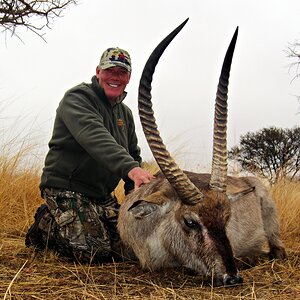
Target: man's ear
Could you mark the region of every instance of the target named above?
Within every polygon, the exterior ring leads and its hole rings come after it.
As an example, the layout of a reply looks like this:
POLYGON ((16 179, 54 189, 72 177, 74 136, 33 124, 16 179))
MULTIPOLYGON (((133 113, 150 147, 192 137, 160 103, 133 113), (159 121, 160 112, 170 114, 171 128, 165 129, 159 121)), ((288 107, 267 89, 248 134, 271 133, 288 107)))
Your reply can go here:
POLYGON ((97 64, 96 71, 96 77, 99 78, 100 68, 97 64))
POLYGON ((131 72, 129 72, 128 77, 127 85, 129 83, 131 76, 131 72))

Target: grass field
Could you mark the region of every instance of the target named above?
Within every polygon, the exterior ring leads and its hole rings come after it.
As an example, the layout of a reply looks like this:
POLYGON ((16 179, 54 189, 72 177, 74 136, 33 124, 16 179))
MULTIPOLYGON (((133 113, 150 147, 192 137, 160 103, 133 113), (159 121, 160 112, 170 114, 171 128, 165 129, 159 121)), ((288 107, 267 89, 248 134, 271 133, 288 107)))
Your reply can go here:
MULTIPOLYGON (((33 249, 24 247, 24 236, 33 219, 36 208, 43 202, 38 191, 40 167, 22 167, 21 159, 24 153, 18 153, 12 156, 0 155, 0 296, 4 299, 300 299, 300 182, 281 181, 270 189, 277 204, 279 217, 281 223, 282 237, 288 253, 288 258, 285 262, 261 260, 256 267, 240 271, 245 281, 242 285, 230 288, 220 287, 212 287, 200 277, 190 275, 183 269, 167 270, 153 273, 141 270, 137 263, 120 263, 97 265, 82 265, 69 262, 57 256, 51 252, 44 252, 36 253, 33 249)), ((120 188, 117 195, 122 199, 120 188)))

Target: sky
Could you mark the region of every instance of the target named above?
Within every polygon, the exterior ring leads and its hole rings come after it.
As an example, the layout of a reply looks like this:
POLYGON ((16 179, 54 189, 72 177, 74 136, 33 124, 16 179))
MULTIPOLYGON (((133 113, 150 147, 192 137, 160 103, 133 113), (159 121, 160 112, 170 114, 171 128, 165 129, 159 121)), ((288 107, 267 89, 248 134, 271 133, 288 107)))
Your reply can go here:
POLYGON ((188 17, 189 21, 165 52, 158 63, 152 85, 153 107, 161 135, 168 149, 182 167, 189 170, 210 169, 214 106, 216 90, 224 55, 235 29, 239 25, 239 32, 230 75, 228 107, 228 148, 238 144, 241 135, 271 126, 291 128, 300 124, 299 103, 296 95, 300 95, 300 79, 292 81, 296 70, 288 67, 294 61, 284 52, 290 44, 300 40, 299 0, 165 0, 117 0, 113 1, 93 0, 80 0, 78 6, 71 6, 52 24, 51 29, 44 30, 46 43, 36 35, 21 28, 17 32, 22 40, 0 32, 0 112, 0 126, 2 142, 16 134, 29 136, 38 143, 38 158, 43 162, 47 149, 47 144, 51 136, 56 109, 66 90, 82 82, 90 82, 102 53, 106 48, 118 46, 129 51, 133 65, 131 80, 126 89, 128 93, 125 103, 133 110, 140 147, 144 160, 152 160, 152 155, 145 140, 138 116, 137 103, 138 83, 145 63, 152 51, 162 39, 188 17))

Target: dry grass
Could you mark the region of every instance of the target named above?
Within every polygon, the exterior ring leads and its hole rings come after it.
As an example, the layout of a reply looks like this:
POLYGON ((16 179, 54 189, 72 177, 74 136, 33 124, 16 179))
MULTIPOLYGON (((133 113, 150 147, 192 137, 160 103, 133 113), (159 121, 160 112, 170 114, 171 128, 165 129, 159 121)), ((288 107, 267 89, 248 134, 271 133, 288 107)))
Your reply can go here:
POLYGON ((25 232, 32 221, 33 214, 35 209, 42 201, 39 196, 39 192, 38 188, 39 182, 39 172, 37 168, 21 169, 17 167, 19 164, 21 155, 26 152, 25 150, 11 157, 0 157, 0 219, 1 233, 4 234, 24 236, 25 232))
POLYGON ((300 215, 300 181, 290 181, 286 179, 282 180, 272 187, 271 193, 276 202, 278 211, 278 216, 280 221, 282 232, 282 236, 287 242, 289 246, 293 247, 294 241, 299 247, 300 231, 300 221, 299 223, 300 215))
MULTIPOLYGON (((14 156, 0 158, 0 265, 0 295, 4 299, 168 299, 265 299, 300 299, 300 226, 298 221, 300 214, 300 182, 282 181, 272 188, 272 193, 277 203, 279 216, 282 226, 282 235, 290 258, 283 262, 261 260, 259 264, 254 268, 241 271, 245 283, 234 288, 212 287, 200 277, 189 274, 183 269, 176 269, 153 273, 141 270, 137 263, 123 263, 91 265, 82 265, 67 261, 49 252, 36 253, 33 249, 24 247, 24 235, 33 219, 35 211, 42 201, 40 197, 38 188, 39 180, 39 168, 18 168, 22 152, 14 156)), ((116 192, 119 198, 123 198, 120 186, 116 192)))

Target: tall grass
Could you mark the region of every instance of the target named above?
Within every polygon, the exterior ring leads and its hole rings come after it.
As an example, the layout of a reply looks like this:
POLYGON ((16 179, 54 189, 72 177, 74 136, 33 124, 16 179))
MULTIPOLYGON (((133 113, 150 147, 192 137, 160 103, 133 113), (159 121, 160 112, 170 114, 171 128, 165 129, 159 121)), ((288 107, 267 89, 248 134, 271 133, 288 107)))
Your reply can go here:
POLYGON ((38 188, 39 180, 40 166, 36 165, 36 162, 32 155, 35 151, 35 146, 28 144, 31 142, 25 139, 20 144, 15 138, 1 145, 0 152, 0 222, 1 234, 10 235, 24 235, 33 218, 34 211, 41 201, 38 188))
POLYGON ((299 223, 300 215, 300 181, 292 181, 287 179, 283 179, 276 183, 271 189, 271 193, 276 203, 278 212, 279 221, 281 225, 281 229, 283 240, 289 240, 290 247, 295 241, 300 246, 300 221, 299 223))

